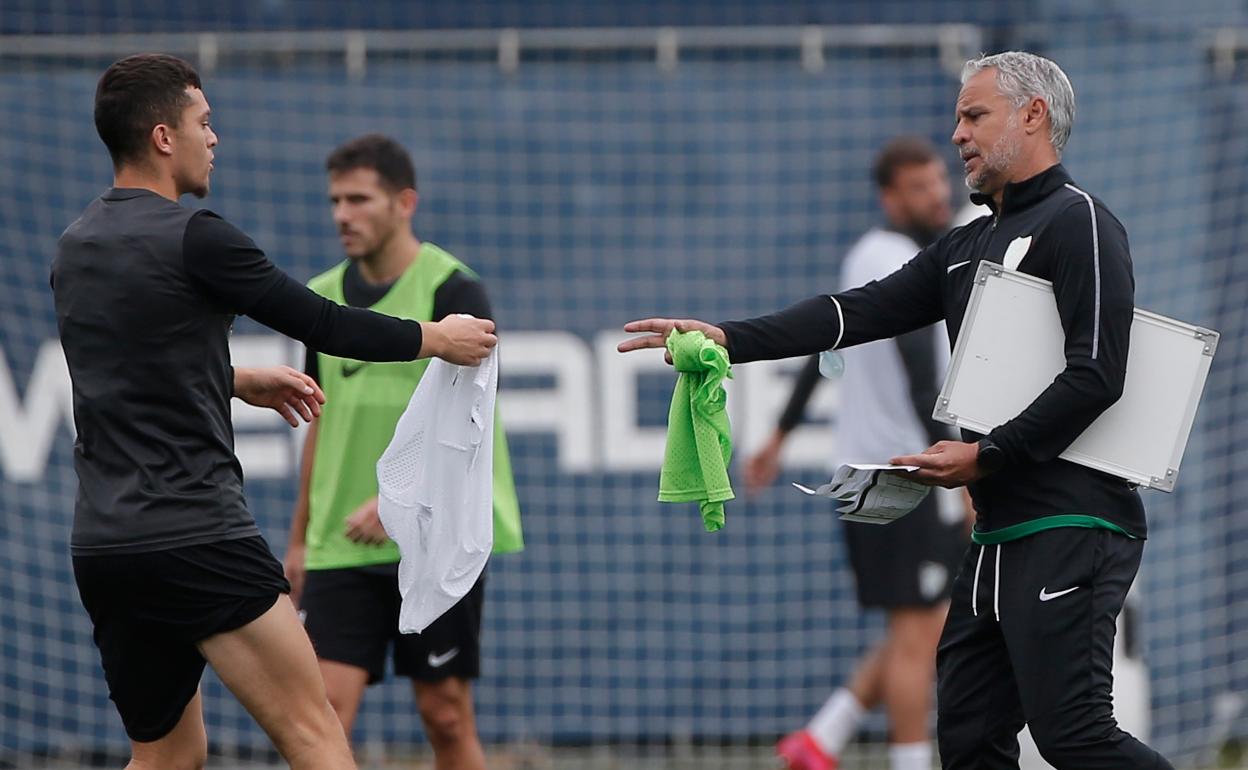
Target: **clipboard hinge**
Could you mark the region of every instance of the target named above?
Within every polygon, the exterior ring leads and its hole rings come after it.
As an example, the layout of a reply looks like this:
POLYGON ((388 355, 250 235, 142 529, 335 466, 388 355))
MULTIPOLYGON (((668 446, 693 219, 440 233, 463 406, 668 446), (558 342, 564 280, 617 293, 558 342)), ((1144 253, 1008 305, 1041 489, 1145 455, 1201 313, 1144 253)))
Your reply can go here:
POLYGON ((1164 478, 1156 476, 1151 477, 1148 486, 1149 488, 1171 493, 1176 485, 1178 469, 1168 468, 1164 478))
POLYGON ((979 264, 978 271, 975 279, 975 283, 982 285, 986 284, 989 277, 1000 277, 1003 272, 1003 267, 999 264, 982 260, 979 264))
POLYGON ((1215 354, 1220 335, 1216 332, 1202 327, 1195 330, 1194 335, 1196 338, 1204 343, 1202 353, 1207 356, 1211 357, 1215 354))

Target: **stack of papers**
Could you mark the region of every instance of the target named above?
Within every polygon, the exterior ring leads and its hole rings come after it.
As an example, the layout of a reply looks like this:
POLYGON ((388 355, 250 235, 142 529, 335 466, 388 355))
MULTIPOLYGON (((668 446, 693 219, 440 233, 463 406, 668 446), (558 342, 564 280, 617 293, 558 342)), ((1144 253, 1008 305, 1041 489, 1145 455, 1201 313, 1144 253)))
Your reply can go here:
POLYGON ((909 473, 918 470, 918 466, 908 466, 868 464, 846 464, 838 468, 831 481, 813 490, 795 482, 793 486, 806 494, 834 499, 846 503, 837 509, 843 520, 876 524, 887 524, 909 513, 926 497, 932 487, 908 478, 909 473))

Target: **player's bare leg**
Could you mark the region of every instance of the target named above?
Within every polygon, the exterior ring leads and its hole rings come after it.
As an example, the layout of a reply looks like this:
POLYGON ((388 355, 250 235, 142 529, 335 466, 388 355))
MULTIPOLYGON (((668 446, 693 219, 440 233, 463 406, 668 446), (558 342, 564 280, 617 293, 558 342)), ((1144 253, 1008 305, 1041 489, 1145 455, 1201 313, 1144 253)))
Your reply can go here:
POLYGON ((349 741, 368 681, 368 672, 362 668, 344 663, 320 659, 319 664, 329 701, 335 712, 349 741))
POLYGON ((485 770, 485 756, 477 734, 470 681, 455 676, 436 682, 413 681, 418 706, 427 735, 434 750, 436 770, 485 770))
POLYGON ((838 756, 853 737, 859 723, 865 714, 879 704, 883 695, 884 668, 887 663, 887 639, 871 649, 860 661, 847 685, 835 691, 805 727, 784 737, 777 745, 777 754, 783 766, 792 770, 832 770, 838 766, 838 756))
POLYGON ((886 662, 883 668, 883 699, 886 705, 894 743, 906 744, 929 740, 929 722, 931 713, 936 651, 948 606, 943 603, 933 608, 900 608, 891 611, 889 617, 889 636, 886 662))
POLYGON ((204 767, 207 759, 207 739, 203 722, 201 692, 197 690, 194 696, 185 708, 179 720, 171 732, 156 741, 146 742, 131 741, 132 757, 125 770, 199 770, 204 767))
POLYGON ((210 637, 199 644, 201 651, 225 684, 264 729, 293 770, 340 770, 356 768, 342 727, 328 700, 314 651, 287 595, 281 595, 273 607, 260 617, 239 629, 210 637))
POLYGON ((847 687, 864 711, 871 711, 882 702, 886 694, 885 683, 889 652, 888 638, 873 647, 864 655, 854 672, 847 687))

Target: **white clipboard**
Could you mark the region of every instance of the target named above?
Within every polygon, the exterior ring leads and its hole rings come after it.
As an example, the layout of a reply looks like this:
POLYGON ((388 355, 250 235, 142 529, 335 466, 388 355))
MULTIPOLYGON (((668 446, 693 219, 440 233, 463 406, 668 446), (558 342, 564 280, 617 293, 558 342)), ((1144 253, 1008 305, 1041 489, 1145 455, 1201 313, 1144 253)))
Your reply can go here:
MULTIPOLYGON (((1065 367, 1064 338, 1051 282, 988 262, 980 262, 963 322, 933 415, 935 420, 983 434, 1021 413, 1065 367)), ((1062 453, 1060 458, 1127 479, 1142 486, 1172 492, 1219 337, 1217 332, 1136 308, 1134 315, 1123 395, 1062 453)))

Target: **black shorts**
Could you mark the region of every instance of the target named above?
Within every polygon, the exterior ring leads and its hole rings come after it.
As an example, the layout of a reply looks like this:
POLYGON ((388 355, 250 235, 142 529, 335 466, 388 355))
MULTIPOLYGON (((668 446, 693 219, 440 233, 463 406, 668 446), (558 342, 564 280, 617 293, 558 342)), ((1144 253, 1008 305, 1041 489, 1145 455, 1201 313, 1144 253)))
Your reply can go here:
POLYGON ((485 573, 481 576, 466 596, 420 634, 401 634, 397 628, 401 601, 397 578, 397 564, 368 567, 307 571, 299 609, 319 659, 355 666, 368 671, 368 684, 383 680, 388 651, 392 646, 395 674, 427 683, 451 678, 476 679, 480 671, 480 633, 484 595, 485 573))
POLYGON ((289 587, 282 568, 261 536, 136 554, 73 556, 73 567, 81 600, 92 621, 94 642, 99 649, 110 696, 118 710, 129 738, 146 743, 164 737, 175 727, 198 688, 205 663, 196 644, 216 634, 240 628, 268 611, 289 587))
POLYGON ((885 525, 845 522, 845 536, 850 562, 855 575, 858 602, 861 606, 882 608, 931 607, 948 600, 957 567, 969 544, 969 538, 963 518, 949 524, 941 518, 936 490, 932 490, 916 509, 896 521, 885 525))

